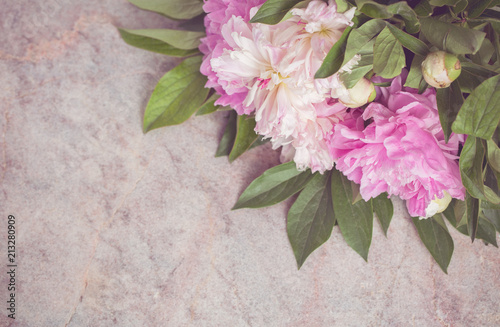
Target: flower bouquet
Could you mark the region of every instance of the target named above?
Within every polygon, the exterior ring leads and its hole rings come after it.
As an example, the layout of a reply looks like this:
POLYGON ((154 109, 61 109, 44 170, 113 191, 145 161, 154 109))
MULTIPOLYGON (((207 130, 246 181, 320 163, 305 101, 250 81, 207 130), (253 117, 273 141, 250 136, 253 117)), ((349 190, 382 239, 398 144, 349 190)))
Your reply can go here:
POLYGON ((144 114, 144 133, 160 127, 182 123, 194 114, 203 115, 220 110, 227 110, 229 118, 216 154, 233 160, 252 147, 268 142, 281 151, 281 164, 270 169, 254 180, 240 196, 233 209, 271 206, 295 195, 295 200, 288 213, 287 231, 299 268, 310 254, 330 237, 333 227, 337 224, 348 245, 367 260, 375 215, 386 234, 393 215, 391 196, 403 199, 421 240, 445 273, 453 253, 453 241, 448 230, 449 224, 462 233, 497 247, 496 235, 500 228, 500 151, 499 147, 500 97, 500 0, 428 0, 414 1, 320 0, 128 0, 135 5, 180 21, 178 29, 120 30, 123 40, 133 46, 185 59, 162 77, 152 94, 144 114))

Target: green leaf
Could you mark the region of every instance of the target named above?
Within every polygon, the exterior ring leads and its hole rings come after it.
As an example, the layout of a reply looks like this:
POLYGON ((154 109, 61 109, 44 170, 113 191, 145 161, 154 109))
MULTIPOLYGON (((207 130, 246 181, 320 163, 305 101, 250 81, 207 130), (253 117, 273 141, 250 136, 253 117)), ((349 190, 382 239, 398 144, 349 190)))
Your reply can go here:
POLYGON ((363 77, 373 68, 373 45, 374 41, 372 40, 365 47, 360 50, 360 59, 357 64, 352 67, 350 71, 340 72, 339 76, 344 85, 349 89, 353 87, 363 77))
POLYGON ((471 196, 467 193, 465 198, 466 210, 465 212, 467 220, 467 231, 473 243, 474 239, 475 240, 477 232, 479 216, 479 211, 480 207, 479 200, 471 196))
POLYGON ((194 56, 186 59, 179 65, 165 74, 159 81, 152 94, 145 111, 143 127, 145 132, 160 127, 179 124, 187 120, 203 103, 207 96, 209 89, 203 87, 208 79, 199 72, 200 65, 202 60, 202 56, 194 56))
POLYGON ((414 10, 418 17, 426 17, 430 16, 433 12, 433 6, 430 5, 430 0, 421 0, 418 5, 414 8, 414 10))
POLYGON ((492 140, 488 140, 487 143, 487 153, 488 163, 491 168, 498 173, 500 173, 500 150, 497 144, 492 140))
MULTIPOLYGON (((442 213, 452 225, 456 228, 461 219, 463 215, 463 212, 460 213, 460 217, 457 217, 456 213, 455 206, 459 200, 455 199, 452 199, 452 200, 448 206, 442 213)), ((459 202, 464 202, 462 201, 461 201, 459 202)))
POLYGON ((421 220, 417 217, 412 217, 412 220, 417 229, 419 235, 422 241, 442 270, 447 274, 447 268, 451 260, 454 248, 454 243, 448 231, 441 224, 436 221, 439 219, 443 220, 439 214, 430 218, 421 220))
POLYGON ((373 69, 375 73, 384 78, 392 78, 400 74, 403 67, 405 67, 405 57, 403 49, 401 45, 390 31, 388 27, 385 27, 377 37, 374 46, 374 54, 373 69))
POLYGON ((237 114, 235 110, 231 110, 229 114, 228 120, 226 125, 225 130, 217 148, 216 152, 215 157, 228 156, 230 153, 233 146, 236 135, 237 127, 237 114))
MULTIPOLYGON (((341 66, 343 66, 357 54, 363 49, 368 50, 367 45, 372 44, 370 41, 374 40, 376 36, 386 25, 384 21, 376 19, 368 21, 360 27, 352 30, 347 40, 346 49, 343 62, 341 66)), ((369 52, 373 53, 373 46, 369 52)))
POLYGON ((489 78, 494 76, 498 74, 482 66, 469 62, 461 60, 462 71, 460 75, 457 80, 458 81, 463 92, 468 93, 472 93, 475 88, 479 86, 482 82, 488 78, 489 78))
POLYGON ((454 6, 461 0, 429 0, 429 4, 433 6, 442 6, 446 5, 450 6, 454 6))
POLYGON ((256 122, 254 118, 250 118, 245 115, 239 115, 237 119, 237 132, 234 144, 232 149, 229 155, 229 161, 231 162, 241 155, 250 148, 250 146, 254 143, 258 136, 255 131, 256 122))
POLYGON ((382 227, 385 236, 387 237, 387 232, 391 221, 393 216, 393 206, 392 202, 389 198, 387 193, 381 193, 378 197, 371 199, 372 203, 373 209, 382 227))
POLYGON ((343 13, 349 9, 350 7, 349 3, 345 0, 335 0, 337 7, 337 12, 342 13, 343 13))
POLYGON ((415 55, 412 61, 409 73, 405 83, 404 86, 413 88, 418 89, 423 79, 422 70, 421 65, 425 57, 417 55, 415 55))
POLYGON ((348 36, 353 28, 347 27, 340 38, 332 47, 325 58, 322 64, 318 70, 315 74, 314 78, 326 78, 336 73, 342 66, 341 66, 344 59, 344 54, 348 36))
POLYGON ((500 74, 486 80, 479 85, 469 96, 465 101, 452 126, 452 130, 456 133, 467 134, 486 139, 491 138, 500 121, 500 112, 499 108, 500 98, 500 74))
POLYGON ((387 10, 391 13, 402 17, 405 23, 405 28, 408 33, 413 34, 419 32, 420 28, 420 22, 417 15, 414 10, 410 7, 406 1, 401 1, 387 6, 387 10))
POLYGON ((489 220, 484 217, 480 216, 478 221, 477 232, 476 237, 483 240, 488 243, 493 245, 498 248, 497 241, 496 242, 497 233, 495 227, 489 220))
POLYGON ((258 23, 271 24, 271 25, 279 23, 291 8, 292 8, 302 0, 267 0, 260 8, 255 15, 250 21, 250 23, 258 23))
POLYGON ((414 53, 422 56, 426 56, 429 52, 429 49, 425 43, 418 39, 402 31, 393 25, 389 24, 387 26, 393 35, 399 42, 403 46, 414 53))
POLYGON ((146 50, 172 56, 183 57, 198 53, 197 44, 199 44, 199 38, 205 35, 204 33, 183 31, 167 30, 139 30, 119 29, 120 35, 127 44, 146 50), (187 40, 186 44, 182 42, 179 39, 181 36, 187 40))
POLYGON ((438 88, 436 91, 437 104, 438 108, 440 121, 445 137, 445 140, 447 143, 451 134, 451 127, 464 101, 462 93, 460 86, 457 81, 454 81, 449 87, 445 88, 438 88))
POLYGON ((484 149, 480 140, 472 136, 469 136, 464 145, 460 157, 459 163, 462 181, 467 190, 473 197, 485 200, 486 199, 482 177, 482 166, 484 154, 484 149))
POLYGON ((421 21, 422 22, 421 31, 427 40, 433 45, 441 50, 458 55, 463 54, 474 54, 479 50, 486 34, 483 32, 451 24, 431 18, 422 18, 421 21))
POLYGON ((475 1, 468 9, 468 17, 471 18, 476 18, 480 16, 483 12, 483 11, 487 9, 492 1, 493 0, 478 0, 480 1, 475 1))
POLYGON ((500 210, 496 209, 487 209, 483 208, 483 213, 486 219, 488 219, 495 227, 498 232, 500 232, 500 210))
POLYGON ((388 19, 392 17, 393 15, 388 11, 386 6, 378 3, 374 1, 366 0, 356 0, 357 9, 361 12, 370 17, 375 18, 384 19, 388 19))
POLYGON ((269 169, 251 183, 241 195, 232 210, 243 208, 259 208, 273 205, 285 200, 291 196, 304 188, 307 183, 311 180, 313 176, 309 170, 301 172, 297 170, 296 165, 293 161, 279 165, 269 169))
POLYGON ((215 105, 215 101, 220 97, 217 93, 213 93, 197 111, 195 115, 198 116, 209 114, 214 112, 218 110, 219 106, 215 105))
POLYGON ((167 0, 169 1, 161 0, 128 0, 133 4, 142 9, 151 11, 156 12, 171 18, 176 19, 190 19, 203 13, 203 2, 196 0, 167 0))
POLYGON ((350 182, 342 173, 335 169, 331 170, 331 190, 333 202, 334 213, 342 234, 348 245, 358 253, 367 262, 369 248, 371 243, 373 227, 373 210, 370 202, 359 201, 354 204, 351 203, 352 190, 350 182))
POLYGON ((299 269, 311 253, 322 244, 327 241, 331 234, 335 222, 335 218, 332 206, 332 201, 330 189, 330 182, 329 173, 322 174, 315 174, 312 180, 308 183, 288 212, 287 227, 288 236, 294 252, 299 269))

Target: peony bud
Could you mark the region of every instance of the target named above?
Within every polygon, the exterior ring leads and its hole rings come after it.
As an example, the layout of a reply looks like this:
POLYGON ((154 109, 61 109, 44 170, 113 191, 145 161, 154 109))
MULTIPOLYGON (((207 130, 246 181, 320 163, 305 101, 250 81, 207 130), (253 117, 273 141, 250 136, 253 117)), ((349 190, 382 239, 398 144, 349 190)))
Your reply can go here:
POLYGON ((426 217, 422 218, 426 218, 434 216, 435 214, 443 212, 447 208, 450 203, 452 199, 451 195, 446 191, 443 191, 443 198, 438 198, 435 194, 435 199, 430 202, 426 209, 426 217))
POLYGON ((437 51, 429 54, 422 63, 422 73, 425 80, 431 86, 438 88, 446 88, 461 74, 461 66, 460 62, 456 56, 442 51, 437 51))
POLYGON ((355 84, 353 88, 347 90, 346 94, 341 95, 339 98, 340 102, 347 107, 352 108, 357 108, 362 106, 369 102, 374 101, 376 94, 375 88, 372 82, 365 78, 363 78, 355 84))

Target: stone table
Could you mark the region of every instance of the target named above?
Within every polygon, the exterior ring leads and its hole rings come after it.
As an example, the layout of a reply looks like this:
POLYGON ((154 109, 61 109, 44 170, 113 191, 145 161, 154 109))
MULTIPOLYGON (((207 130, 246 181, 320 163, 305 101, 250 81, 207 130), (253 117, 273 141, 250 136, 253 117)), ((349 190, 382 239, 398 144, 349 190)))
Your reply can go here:
POLYGON ((184 124, 142 134, 141 121, 148 98, 159 78, 179 60, 133 48, 123 43, 116 28, 171 28, 174 23, 154 13, 141 11, 124 0, 97 1, 55 0, 40 1, 2 1, 0 16, 0 148, 1 268, 0 281, 0 326, 427 326, 500 326, 500 258, 498 250, 452 232, 456 249, 446 276, 424 248, 401 202, 396 202, 396 213, 386 239, 376 223, 368 263, 349 248, 336 228, 329 241, 309 258, 299 272, 286 233, 286 215, 290 202, 259 210, 229 210, 245 187, 265 170, 278 163, 278 155, 267 145, 252 149, 230 165, 226 159, 213 157, 223 130, 225 113, 221 112, 207 117, 194 117, 184 124), (8 284, 7 263, 7 215, 15 215, 16 237, 16 320, 7 317, 8 284))

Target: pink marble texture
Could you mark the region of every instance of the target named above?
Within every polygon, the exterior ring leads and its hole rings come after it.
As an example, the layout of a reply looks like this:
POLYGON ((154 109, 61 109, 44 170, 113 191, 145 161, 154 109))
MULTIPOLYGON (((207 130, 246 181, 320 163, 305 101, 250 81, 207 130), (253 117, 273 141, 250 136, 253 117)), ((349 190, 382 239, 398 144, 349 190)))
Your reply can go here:
POLYGON ((146 103, 158 79, 179 61, 130 47, 122 41, 115 27, 150 28, 172 27, 173 23, 158 15, 139 10, 124 0, 97 1, 58 0, 36 1, 2 1, 0 44, 0 220, 0 271, 6 270, 6 215, 15 215, 17 227, 17 320, 7 319, 7 274, 0 275, 0 326, 405 326, 500 326, 500 258, 498 249, 474 242, 454 231, 455 251, 447 276, 442 272, 419 240, 417 232, 403 210, 403 203, 396 202, 396 212, 386 240, 377 222, 368 263, 349 248, 336 228, 330 240, 298 270, 286 234, 286 213, 289 203, 258 210, 229 210, 248 183, 279 160, 267 145, 252 150, 230 165, 226 159, 213 156, 224 126, 224 113, 192 118, 183 125, 142 133, 141 121, 146 103))

